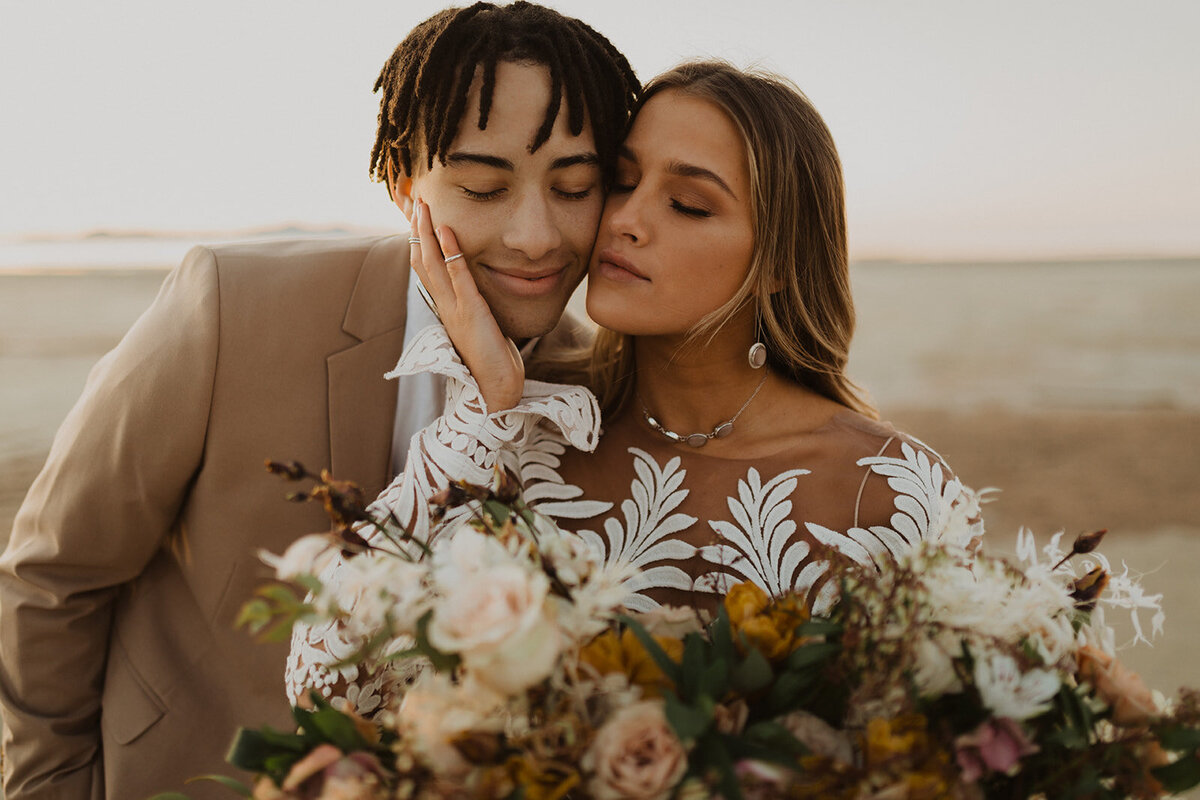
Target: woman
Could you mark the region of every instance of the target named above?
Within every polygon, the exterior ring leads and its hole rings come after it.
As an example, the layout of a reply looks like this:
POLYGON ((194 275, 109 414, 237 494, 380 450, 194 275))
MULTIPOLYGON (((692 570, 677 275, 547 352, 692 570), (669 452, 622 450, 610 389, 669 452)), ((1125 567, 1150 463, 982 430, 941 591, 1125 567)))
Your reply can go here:
MULTIPOLYGON (((427 495, 449 477, 486 481, 497 459, 521 476, 528 501, 611 559, 625 558, 643 569, 630 585, 633 610, 669 604, 712 608, 733 583, 750 579, 772 593, 799 588, 819 606, 830 600, 823 544, 861 562, 882 562, 925 538, 938 537, 951 513, 978 514, 974 500, 926 447, 879 421, 844 373, 854 321, 847 265, 842 171, 830 133, 806 97, 778 78, 743 72, 721 62, 683 64, 648 84, 624 144, 589 268, 587 311, 602 328, 586 371, 603 409, 604 431, 600 440, 593 399, 575 387, 529 381, 474 289, 451 230, 434 230, 423 207, 414 217, 414 265, 433 296, 446 328, 426 329, 402 358, 397 373, 433 370, 449 377, 447 415, 414 439, 407 470, 379 499, 402 519, 424 524, 427 495)), ((358 675, 323 673, 312 664, 344 648, 333 631, 303 630, 294 642, 290 690, 358 675)), ((379 675, 353 693, 358 709, 369 712, 382 701, 379 675)))

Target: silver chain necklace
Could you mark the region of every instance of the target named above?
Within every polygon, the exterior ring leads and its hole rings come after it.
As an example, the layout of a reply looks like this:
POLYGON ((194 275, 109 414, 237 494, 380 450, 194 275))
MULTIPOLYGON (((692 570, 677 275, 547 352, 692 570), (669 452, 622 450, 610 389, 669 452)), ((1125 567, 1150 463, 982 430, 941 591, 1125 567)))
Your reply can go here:
POLYGON ((695 433, 688 435, 682 435, 667 429, 650 414, 640 394, 637 395, 645 421, 652 428, 671 440, 678 443, 684 443, 696 448, 704 446, 711 439, 724 438, 732 433, 735 422, 759 393, 766 381, 767 373, 764 373, 758 385, 750 396, 730 419, 718 425, 710 433, 695 433))

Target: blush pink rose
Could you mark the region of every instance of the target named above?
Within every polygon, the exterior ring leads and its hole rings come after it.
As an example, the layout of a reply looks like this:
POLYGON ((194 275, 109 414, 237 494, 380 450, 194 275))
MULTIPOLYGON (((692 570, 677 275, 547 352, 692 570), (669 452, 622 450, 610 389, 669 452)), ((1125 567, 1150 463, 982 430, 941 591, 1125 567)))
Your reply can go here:
POLYGON ((955 739, 956 758, 964 780, 971 784, 990 772, 1008 773, 1018 765, 1020 758, 1038 752, 1038 748, 1029 740, 1018 722, 1007 717, 995 717, 986 721, 970 733, 959 736, 955 739))
POLYGON ((1098 695, 1113 708, 1112 721, 1118 725, 1127 726, 1142 725, 1152 720, 1159 713, 1152 694, 1139 675, 1125 667, 1112 656, 1088 644, 1077 652, 1079 678, 1093 685, 1098 695))
POLYGON ((687 753, 666 720, 661 702, 642 701, 618 710, 600 729, 584 759, 583 768, 592 774, 589 788, 595 800, 665 800, 686 772, 687 753))

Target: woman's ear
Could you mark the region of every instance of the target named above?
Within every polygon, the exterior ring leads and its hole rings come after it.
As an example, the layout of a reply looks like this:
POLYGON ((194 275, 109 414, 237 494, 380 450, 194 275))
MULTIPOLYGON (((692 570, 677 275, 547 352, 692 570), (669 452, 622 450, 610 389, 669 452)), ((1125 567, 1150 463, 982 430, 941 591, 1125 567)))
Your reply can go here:
POLYGON ((402 174, 395 167, 393 163, 389 160, 387 168, 387 183, 389 195, 393 202, 401 211, 407 219, 411 219, 414 209, 413 182, 411 177, 402 174))

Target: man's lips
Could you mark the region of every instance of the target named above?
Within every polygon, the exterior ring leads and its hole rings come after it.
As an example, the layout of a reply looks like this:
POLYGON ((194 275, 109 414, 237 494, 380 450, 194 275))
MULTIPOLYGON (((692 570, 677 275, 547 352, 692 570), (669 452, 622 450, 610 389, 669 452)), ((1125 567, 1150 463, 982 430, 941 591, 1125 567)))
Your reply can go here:
POLYGON ((629 260, 613 250, 605 249, 600 252, 597 258, 599 268, 605 276, 620 280, 639 280, 648 281, 647 276, 637 269, 629 260))
POLYGON ((531 271, 497 268, 484 264, 487 276, 497 285, 509 293, 525 296, 535 296, 553 291, 558 287, 566 271, 566 266, 531 271))

